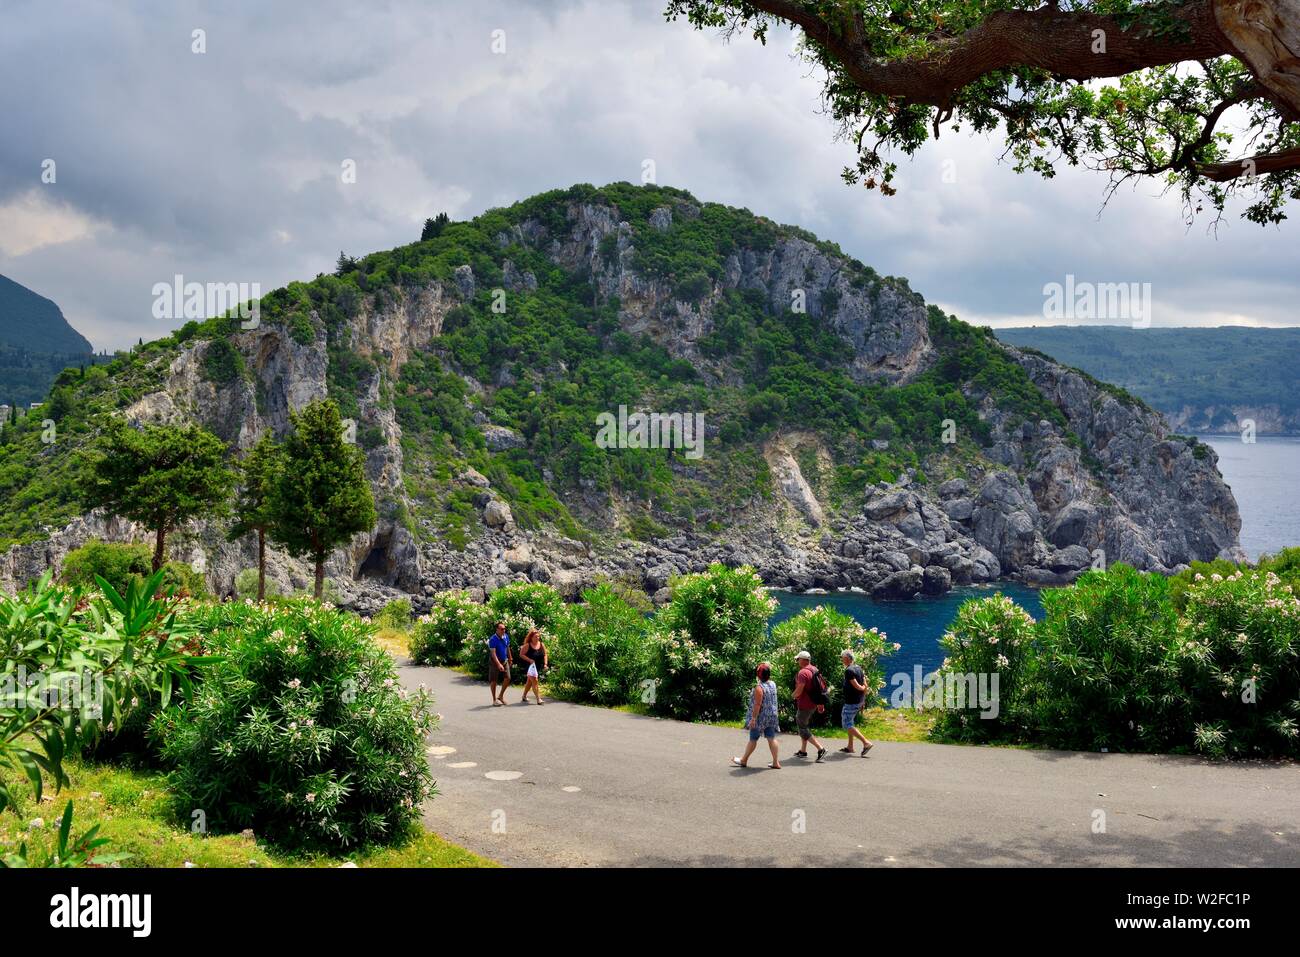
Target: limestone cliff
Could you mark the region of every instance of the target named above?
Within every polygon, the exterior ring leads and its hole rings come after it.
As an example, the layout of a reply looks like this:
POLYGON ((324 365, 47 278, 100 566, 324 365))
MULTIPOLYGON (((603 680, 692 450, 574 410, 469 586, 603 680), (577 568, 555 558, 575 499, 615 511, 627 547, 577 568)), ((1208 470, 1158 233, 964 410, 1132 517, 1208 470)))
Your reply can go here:
MULTIPOLYGON (((662 598, 670 576, 718 561, 754 564, 771 585, 801 588, 859 588, 893 599, 1011 576, 1042 584, 1066 582, 1093 563, 1119 561, 1159 572, 1220 555, 1236 555, 1240 518, 1210 448, 1171 434, 1163 418, 1140 403, 1046 357, 999 344, 985 344, 1024 380, 1038 418, 961 369, 961 349, 935 340, 935 313, 900 280, 883 279, 825 242, 756 217, 718 247, 716 267, 684 278, 647 267, 648 256, 718 209, 666 190, 649 214, 634 224, 617 203, 586 195, 491 221, 490 247, 451 267, 442 278, 369 285, 342 310, 309 298, 295 324, 274 318, 225 337, 238 353, 241 374, 216 382, 207 370, 212 338, 191 338, 149 360, 150 389, 114 411, 135 422, 195 420, 242 452, 265 431, 283 436, 290 411, 327 395, 352 402, 381 518, 374 529, 334 555, 327 570, 351 604, 365 609, 398 590, 422 599, 445 587, 493 588, 513 578, 549 581, 571 596, 603 575, 628 579, 662 598), (978 429, 951 446, 913 435, 845 436, 779 418, 747 433, 754 411, 723 437, 710 425, 706 441, 742 451, 752 442, 755 483, 693 515, 667 511, 618 484, 578 475, 566 480, 540 449, 546 420, 542 410, 506 425, 497 398, 509 390, 544 409, 548 393, 565 387, 573 360, 560 354, 540 370, 504 364, 476 377, 464 358, 441 349, 445 335, 500 292, 527 303, 562 292, 607 317, 603 343, 616 333, 667 351, 706 392, 740 403, 747 395, 747 368, 721 347, 738 302, 757 312, 807 315, 826 336, 816 369, 838 370, 860 396, 884 403, 889 390, 934 378, 978 412, 978 429), (456 403, 480 437, 471 441, 403 427, 402 397, 430 396, 432 389, 403 377, 414 358, 434 362, 458 380, 456 403), (571 521, 546 516, 516 482, 484 474, 509 455, 529 460, 571 521), (884 461, 899 452, 897 468, 853 484, 854 463, 884 461), (451 541, 444 516, 472 511, 471 525, 451 541), (534 375, 537 384, 521 391, 520 377, 534 375)), ((89 515, 45 529, 43 536, 0 553, 0 585, 11 588, 31 579, 89 537, 144 540, 144 530, 89 515)), ((226 543, 219 528, 202 526, 178 534, 172 554, 204 568, 215 591, 224 595, 254 558, 252 542, 226 543)), ((670 459, 671 479, 707 489, 727 477, 680 456, 670 459)), ((308 569, 274 551, 270 577, 282 588, 304 587, 308 569)), ((865 428, 893 425, 877 415, 865 428)))

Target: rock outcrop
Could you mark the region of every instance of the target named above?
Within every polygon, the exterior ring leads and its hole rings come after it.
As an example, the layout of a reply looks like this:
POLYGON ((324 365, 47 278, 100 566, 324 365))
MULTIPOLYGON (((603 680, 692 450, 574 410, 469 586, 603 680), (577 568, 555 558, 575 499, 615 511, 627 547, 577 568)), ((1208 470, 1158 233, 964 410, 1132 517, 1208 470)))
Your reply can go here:
MULTIPOLYGON (((828 474, 835 467, 824 437, 805 430, 776 432, 761 448, 773 484, 707 534, 674 529, 643 543, 599 532, 614 527, 620 503, 587 479, 563 493, 574 511, 611 517, 587 545, 548 526, 526 530, 517 524, 509 495, 476 469, 460 467, 444 482, 473 502, 475 524, 463 549, 450 546, 429 519, 413 519, 402 431, 393 406, 391 382, 412 355, 435 346, 450 311, 487 287, 467 263, 447 279, 364 298, 337 336, 347 349, 369 360, 354 395, 380 517, 376 527, 333 555, 327 570, 350 605, 367 611, 398 592, 412 594, 418 607, 441 588, 470 587, 488 593, 510 580, 548 581, 570 598, 603 577, 623 580, 662 600, 673 577, 717 562, 754 565, 771 586, 805 589, 854 588, 889 600, 942 593, 952 587, 1013 576, 1037 584, 1064 584, 1091 566, 1117 561, 1160 572, 1221 555, 1240 557, 1238 510, 1207 446, 1173 435, 1160 415, 1039 354, 1001 346, 1063 417, 1055 422, 1012 416, 988 396, 982 409, 989 435, 976 462, 938 461, 862 489, 852 508, 832 501, 824 482, 803 472, 801 460, 828 474)), ((846 370, 857 381, 891 385, 910 382, 937 359, 924 302, 898 281, 871 284, 835 250, 790 230, 771 243, 733 249, 721 274, 687 303, 668 280, 645 276, 635 268, 634 230, 611 205, 571 203, 563 229, 527 218, 496 237, 501 248, 517 243, 543 254, 555 266, 588 277, 600 298, 619 302, 618 325, 632 336, 648 335, 696 368, 706 385, 729 375, 702 351, 699 341, 713 331, 714 308, 729 289, 756 293, 779 313, 797 302, 852 347, 846 370)), ((293 411, 329 393, 331 350, 320 315, 311 314, 311 335, 273 323, 232 336, 248 374, 222 385, 203 376, 206 341, 189 342, 157 362, 159 387, 124 409, 133 422, 196 420, 242 452, 264 432, 285 435, 293 411)), ((145 540, 144 530, 91 515, 0 554, 0 587, 15 588, 34 578, 88 538, 145 540)), ((217 528, 198 526, 176 534, 171 555, 203 566, 216 593, 230 594, 237 574, 254 563, 252 542, 227 543, 217 528)), ((523 433, 477 418, 487 453, 510 455, 529 448, 523 433)), ((272 550, 270 578, 283 590, 307 587, 312 576, 307 566, 272 550)), ((653 210, 647 228, 662 232, 701 215, 697 204, 678 199, 653 210)), ((537 290, 538 275, 506 259, 498 280, 511 292, 537 290)), ((491 385, 464 378, 469 395, 510 384, 506 368, 491 385)))

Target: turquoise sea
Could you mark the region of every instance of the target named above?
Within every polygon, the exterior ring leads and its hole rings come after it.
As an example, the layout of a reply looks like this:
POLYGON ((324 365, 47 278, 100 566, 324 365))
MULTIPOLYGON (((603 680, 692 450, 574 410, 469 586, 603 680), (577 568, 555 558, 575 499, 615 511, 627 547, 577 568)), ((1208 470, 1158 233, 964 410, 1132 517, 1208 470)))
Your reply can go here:
MULTIPOLYGON (((924 675, 938 668, 944 656, 938 642, 962 603, 970 598, 989 596, 1000 592, 1008 596, 1036 618, 1042 616, 1038 590, 1015 582, 1003 582, 994 586, 957 588, 938 598, 919 598, 908 601, 876 601, 864 594, 841 592, 820 595, 773 592, 780 605, 772 619, 773 626, 811 607, 826 605, 851 616, 865 627, 877 627, 902 647, 882 663, 887 676, 901 672, 911 675, 915 666, 920 665, 924 675)), ((819 667, 832 674, 838 662, 818 663, 819 667)))

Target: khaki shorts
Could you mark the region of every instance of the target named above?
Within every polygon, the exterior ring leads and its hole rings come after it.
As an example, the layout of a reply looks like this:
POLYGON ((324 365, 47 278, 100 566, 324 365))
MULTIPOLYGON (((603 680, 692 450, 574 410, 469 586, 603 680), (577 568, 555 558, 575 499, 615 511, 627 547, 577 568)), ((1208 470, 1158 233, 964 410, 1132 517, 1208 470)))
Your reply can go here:
POLYGON ((813 715, 817 713, 816 707, 812 708, 798 708, 796 714, 796 722, 800 739, 807 741, 812 735, 810 724, 813 715))
POLYGON ((489 675, 489 681, 493 683, 498 683, 503 680, 510 680, 511 674, 511 667, 509 661, 505 662, 503 668, 498 666, 495 660, 489 655, 488 669, 489 675))

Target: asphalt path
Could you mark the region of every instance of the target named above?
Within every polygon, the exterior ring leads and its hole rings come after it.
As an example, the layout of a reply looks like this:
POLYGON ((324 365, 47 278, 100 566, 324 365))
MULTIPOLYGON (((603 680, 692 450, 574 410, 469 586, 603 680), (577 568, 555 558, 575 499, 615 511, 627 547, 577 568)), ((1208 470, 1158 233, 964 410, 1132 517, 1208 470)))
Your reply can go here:
POLYGON ((780 735, 783 770, 766 769, 769 752, 762 741, 747 770, 728 766, 746 743, 743 731, 640 716, 544 699, 546 705, 519 704, 520 687, 510 687, 507 706, 492 708, 487 685, 447 669, 409 666, 400 668, 403 684, 431 688, 442 720, 427 745, 440 794, 425 806, 426 826, 482 855, 512 866, 1017 866, 1300 866, 1300 766, 1293 762, 1211 762, 1194 758, 878 742, 867 759, 831 752, 822 765, 795 758, 796 736, 780 735))

